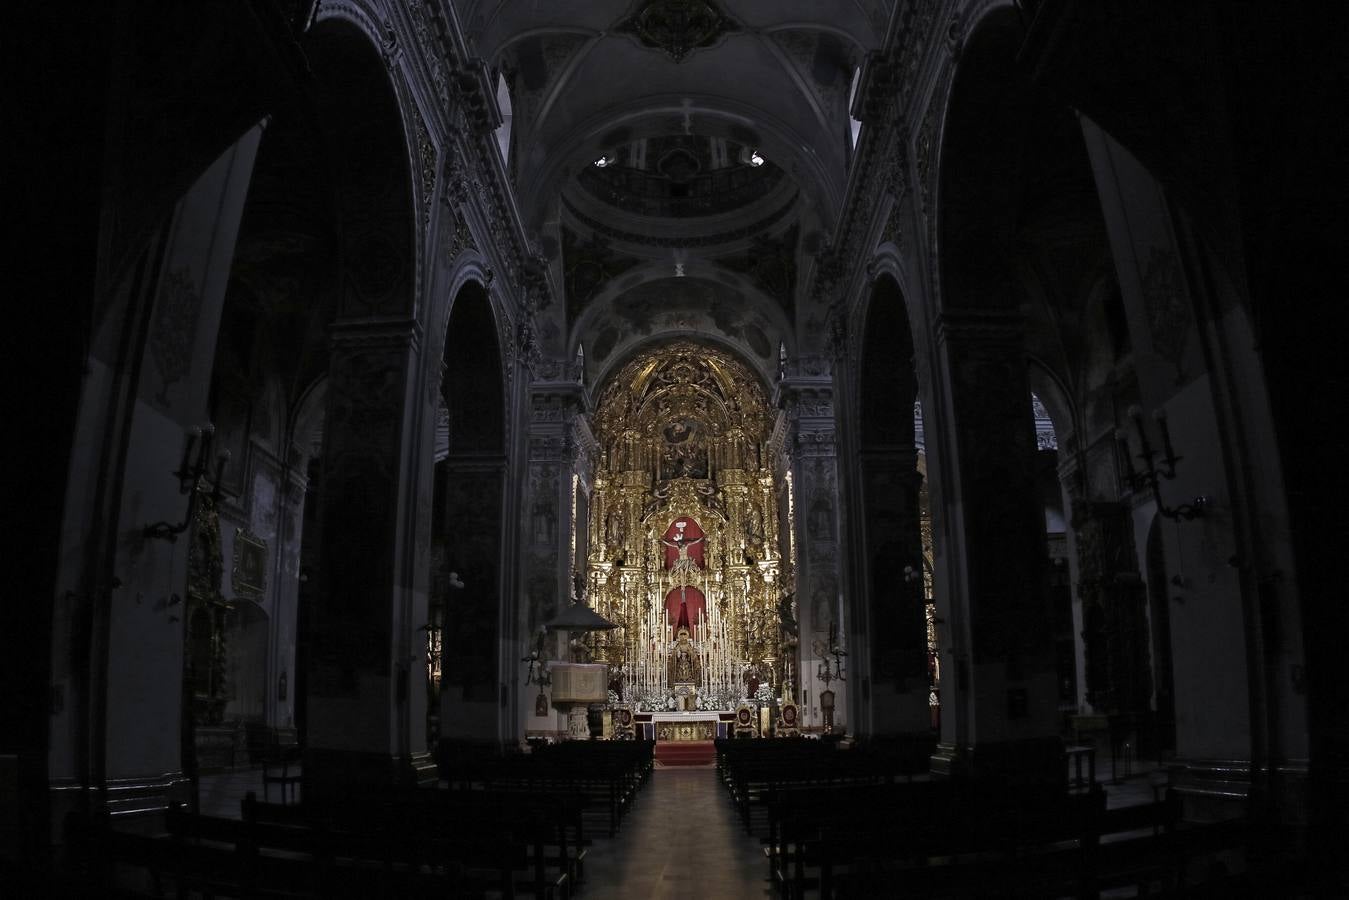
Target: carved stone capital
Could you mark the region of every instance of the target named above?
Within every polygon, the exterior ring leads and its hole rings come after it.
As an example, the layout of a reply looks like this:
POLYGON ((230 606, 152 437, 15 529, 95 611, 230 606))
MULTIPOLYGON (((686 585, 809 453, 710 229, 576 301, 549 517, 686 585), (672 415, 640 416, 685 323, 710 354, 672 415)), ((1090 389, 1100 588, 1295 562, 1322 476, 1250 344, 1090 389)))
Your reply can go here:
POLYGON ((837 456, 836 431, 832 428, 813 428, 808 430, 798 430, 794 443, 799 457, 806 458, 831 457, 837 456))

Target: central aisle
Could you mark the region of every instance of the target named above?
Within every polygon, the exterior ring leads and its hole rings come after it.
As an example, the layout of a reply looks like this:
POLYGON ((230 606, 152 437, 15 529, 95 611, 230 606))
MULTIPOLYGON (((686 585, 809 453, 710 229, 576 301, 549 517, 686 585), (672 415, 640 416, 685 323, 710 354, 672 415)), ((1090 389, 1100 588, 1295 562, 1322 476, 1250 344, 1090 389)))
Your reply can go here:
POLYGON ((669 768, 656 770, 635 801, 634 808, 614 839, 597 839, 586 856, 586 882, 578 893, 578 900, 724 900, 765 897, 768 893, 767 863, 758 840, 744 833, 713 768, 669 768))

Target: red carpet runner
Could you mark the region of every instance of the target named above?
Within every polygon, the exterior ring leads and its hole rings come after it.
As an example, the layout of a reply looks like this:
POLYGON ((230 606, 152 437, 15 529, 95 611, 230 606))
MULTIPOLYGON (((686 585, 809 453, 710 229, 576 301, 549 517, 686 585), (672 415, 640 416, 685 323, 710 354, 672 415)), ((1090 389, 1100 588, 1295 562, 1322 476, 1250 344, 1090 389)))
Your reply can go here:
POLYGON ((687 766, 710 765, 715 759, 715 748, 712 741, 661 741, 656 744, 654 751, 655 759, 660 766, 687 766))

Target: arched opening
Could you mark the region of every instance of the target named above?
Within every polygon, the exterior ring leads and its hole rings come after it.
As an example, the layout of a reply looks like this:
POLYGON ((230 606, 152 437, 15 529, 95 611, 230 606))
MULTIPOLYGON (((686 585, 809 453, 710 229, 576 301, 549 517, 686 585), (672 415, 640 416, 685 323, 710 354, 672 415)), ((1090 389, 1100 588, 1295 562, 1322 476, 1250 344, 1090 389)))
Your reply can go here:
MULTIPOLYGON (((203 512, 219 531, 218 557, 227 575, 209 602, 222 608, 215 638, 221 704, 198 697, 184 717, 196 735, 184 744, 197 756, 190 769, 239 766, 262 761, 304 739, 303 700, 308 674, 301 669, 300 646, 309 636, 301 574, 305 565, 317 566, 320 528, 313 527, 324 415, 322 388, 329 365, 327 329, 337 315, 338 223, 337 181, 324 160, 324 150, 297 116, 278 116, 269 121, 260 144, 243 210, 215 341, 206 418, 214 424, 216 450, 229 456, 220 466, 220 503, 204 501, 203 512), (247 754, 237 744, 240 733, 247 735, 247 754)), ((185 671, 208 665, 191 639, 185 646, 185 671)))
POLYGON ((408 320, 414 312, 415 216, 402 109, 378 48, 353 24, 336 17, 322 19, 310 28, 302 42, 315 82, 313 119, 320 123, 317 159, 330 184, 329 201, 335 213, 332 316, 327 334, 327 372, 318 506, 320 539, 304 590, 309 601, 302 640, 306 659, 304 710, 304 791, 309 798, 346 794, 358 780, 384 781, 394 776, 387 766, 377 772, 365 765, 371 755, 408 761, 424 747, 422 700, 408 692, 409 669, 419 667, 412 629, 425 620, 402 587, 413 583, 413 536, 401 513, 410 503, 411 480, 403 477, 410 408, 407 386, 417 345, 408 320))
POLYGON ((917 393, 912 341, 904 298, 895 280, 886 274, 874 284, 867 309, 859 383, 863 518, 866 549, 866 623, 869 655, 873 734, 918 733, 930 730, 935 711, 930 702, 936 673, 929 657, 927 621, 930 598, 930 562, 923 548, 923 478, 916 441, 914 409, 917 393))
MULTIPOLYGON (((502 605, 503 504, 506 493, 505 413, 502 364, 494 312, 483 285, 471 280, 455 296, 447 329, 440 396, 444 437, 436 452, 432 528, 428 687, 431 743, 441 739, 496 740, 502 605)), ((544 522, 542 527, 556 529, 557 522, 544 522)))
POLYGON ((1026 139, 1056 106, 1031 83, 1016 61, 1024 33, 1014 9, 1000 9, 987 14, 974 27, 961 52, 944 121, 929 113, 927 133, 920 137, 920 152, 940 149, 936 207, 941 304, 935 315, 945 403, 942 422, 929 409, 928 431, 941 427, 942 441, 928 433, 928 444, 952 451, 941 460, 946 521, 943 555, 955 574, 948 590, 938 590, 939 615, 946 619, 955 674, 942 693, 942 742, 973 748, 933 759, 936 769, 999 773, 1007 764, 1006 747, 1018 745, 1027 777, 1060 778, 1060 690, 1050 595, 1045 509, 1031 398, 1028 350, 1034 343, 1038 318, 1019 262, 1029 174, 1037 163, 1026 139))

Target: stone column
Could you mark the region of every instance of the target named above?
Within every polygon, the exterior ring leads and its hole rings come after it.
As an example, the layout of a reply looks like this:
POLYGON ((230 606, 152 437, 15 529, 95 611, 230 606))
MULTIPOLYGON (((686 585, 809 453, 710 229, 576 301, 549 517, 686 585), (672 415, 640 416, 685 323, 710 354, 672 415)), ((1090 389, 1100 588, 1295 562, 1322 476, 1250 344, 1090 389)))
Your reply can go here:
MULTIPOLYGON (((863 542, 863 569, 853 581, 865 610, 870 659, 871 731, 875 734, 928 732, 931 727, 927 672, 927 645, 919 498, 921 477, 916 470, 916 453, 911 436, 908 445, 863 446, 860 461, 864 532, 851 538, 863 542)), ((907 432, 912 436, 912 419, 910 415, 907 432)))
MULTIPOLYGON (((842 573, 839 565, 841 542, 838 452, 833 379, 825 360, 804 360, 802 374, 788 375, 779 382, 778 401, 786 410, 788 419, 794 521, 790 523, 796 558, 796 596, 800 626, 798 681, 808 727, 821 724, 820 697, 827 685, 816 674, 826 660, 832 665, 834 657, 825 652, 832 633, 848 653, 864 640, 851 611, 842 604, 842 573)), ((834 693, 834 729, 843 730, 853 718, 856 694, 848 689, 854 685, 854 657, 843 657, 846 680, 832 680, 826 688, 834 693)), ((867 688, 861 688, 862 703, 867 688)))
POLYGON ((1045 589, 1045 530, 1035 475, 1036 446, 1019 315, 997 311, 947 311, 936 323, 940 405, 925 417, 929 445, 937 443, 935 432, 941 428, 953 458, 946 468, 946 571, 937 574, 946 584, 950 649, 955 665, 943 683, 942 745, 933 761, 934 772, 996 772, 1011 764, 1015 752, 1019 769, 1032 764, 1050 776, 1050 748, 1036 764, 1021 755, 1037 753, 1029 742, 1057 735, 1057 693, 1050 612, 1045 589))
MULTIPOLYGON (((574 419, 587 409, 584 389, 577 381, 534 381, 529 390, 528 463, 520 524, 522 555, 523 589, 517 613, 522 624, 515 656, 522 659, 533 647, 539 629, 561 609, 572 593, 572 567, 576 564, 572 527, 572 477, 574 469, 574 419)), ((535 701, 540 689, 523 683, 528 668, 521 663, 514 675, 515 692, 526 731, 565 731, 566 722, 550 704, 547 716, 535 715, 535 701)), ((544 653, 549 658, 557 658, 557 643, 547 640, 544 653)))
POLYGON ((313 629, 309 664, 304 789, 309 798, 328 796, 412 779, 411 751, 424 749, 423 654, 411 653, 413 629, 426 622, 425 597, 412 591, 414 509, 406 487, 415 485, 411 434, 416 434, 417 378, 421 331, 414 321, 389 319, 339 322, 334 326, 325 429, 324 478, 320 512, 323 538, 311 624, 313 629))

